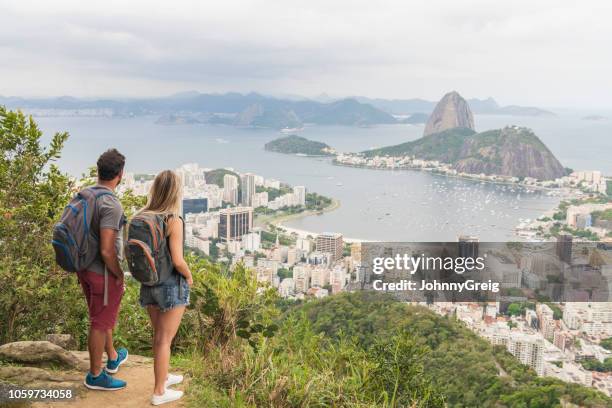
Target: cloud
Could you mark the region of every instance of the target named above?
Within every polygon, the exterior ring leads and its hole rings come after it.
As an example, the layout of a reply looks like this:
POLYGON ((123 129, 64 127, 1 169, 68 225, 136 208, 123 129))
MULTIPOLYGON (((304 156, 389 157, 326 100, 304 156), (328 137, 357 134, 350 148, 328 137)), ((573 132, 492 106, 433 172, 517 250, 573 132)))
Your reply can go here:
POLYGON ((491 95, 503 102, 551 106, 585 104, 610 106, 612 54, 604 52, 611 34, 612 7, 607 1, 584 3, 564 1, 490 1, 486 0, 410 2, 402 1, 227 1, 219 2, 181 1, 158 3, 139 1, 63 1, 47 2, 11 1, 0 4, 0 94, 36 95, 127 96, 157 95, 192 89, 203 91, 253 91, 313 95, 324 92, 334 95, 362 95, 400 98, 421 97, 436 99, 448 89, 458 89, 467 96, 485 97, 491 95))

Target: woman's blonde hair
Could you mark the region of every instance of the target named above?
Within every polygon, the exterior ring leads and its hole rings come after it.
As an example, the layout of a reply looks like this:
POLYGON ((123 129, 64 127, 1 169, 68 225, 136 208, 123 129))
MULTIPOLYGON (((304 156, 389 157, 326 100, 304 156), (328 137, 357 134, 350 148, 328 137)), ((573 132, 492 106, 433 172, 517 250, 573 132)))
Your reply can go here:
POLYGON ((165 215, 181 216, 182 185, 181 180, 178 174, 170 170, 164 170, 156 176, 150 191, 146 205, 140 212, 146 212, 165 215))

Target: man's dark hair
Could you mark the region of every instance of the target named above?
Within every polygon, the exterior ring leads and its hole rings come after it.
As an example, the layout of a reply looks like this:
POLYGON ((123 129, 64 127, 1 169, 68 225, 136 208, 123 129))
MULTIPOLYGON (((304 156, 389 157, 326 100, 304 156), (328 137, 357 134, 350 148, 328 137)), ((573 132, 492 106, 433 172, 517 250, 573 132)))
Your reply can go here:
POLYGON ((98 176, 100 180, 108 181, 113 179, 119 175, 123 169, 125 164, 125 156, 120 153, 117 149, 113 148, 108 150, 101 155, 98 159, 97 164, 97 170, 98 176))

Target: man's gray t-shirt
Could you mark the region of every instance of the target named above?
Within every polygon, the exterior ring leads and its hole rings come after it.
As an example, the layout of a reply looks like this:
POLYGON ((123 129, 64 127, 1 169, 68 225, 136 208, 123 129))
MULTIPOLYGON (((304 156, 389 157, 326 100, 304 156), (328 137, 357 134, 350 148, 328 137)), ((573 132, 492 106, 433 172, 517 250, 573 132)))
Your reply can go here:
MULTIPOLYGON (((92 232, 99 240, 99 231, 104 228, 108 228, 117 231, 117 236, 115 244, 118 258, 122 260, 122 229, 125 223, 125 218, 122 206, 117 198, 113 195, 108 194, 98 198, 97 205, 97 219, 95 215, 93 222, 99 221, 99 228, 96 226, 93 227, 92 232)), ((100 248, 98 247, 96 256, 93 263, 86 269, 99 274, 104 274, 105 265, 100 254, 100 248)), ((98 185, 97 187, 111 190, 106 187, 98 185)))

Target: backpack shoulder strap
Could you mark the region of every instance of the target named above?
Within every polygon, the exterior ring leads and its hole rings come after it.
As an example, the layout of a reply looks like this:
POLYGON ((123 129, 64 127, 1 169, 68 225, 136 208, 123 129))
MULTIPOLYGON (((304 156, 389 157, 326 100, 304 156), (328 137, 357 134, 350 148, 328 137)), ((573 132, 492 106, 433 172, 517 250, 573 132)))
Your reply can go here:
MULTIPOLYGON (((99 235, 99 221, 100 217, 98 203, 98 199, 105 196, 111 196, 118 200, 118 198, 113 192, 106 188, 98 186, 91 186, 86 188, 82 191, 88 190, 93 196, 93 204, 94 206, 92 214, 92 223, 95 232, 99 235)), ((125 224, 125 215, 124 220, 123 224, 125 224)))
MULTIPOLYGON (((183 246, 183 250, 184 252, 185 241, 186 243, 185 230, 185 222, 182 216, 179 215, 178 218, 182 223, 182 228, 183 232, 182 236, 183 246)), ((163 217, 164 223, 163 221, 164 229, 164 234, 166 234, 168 220, 174 216, 170 214, 163 217)))

